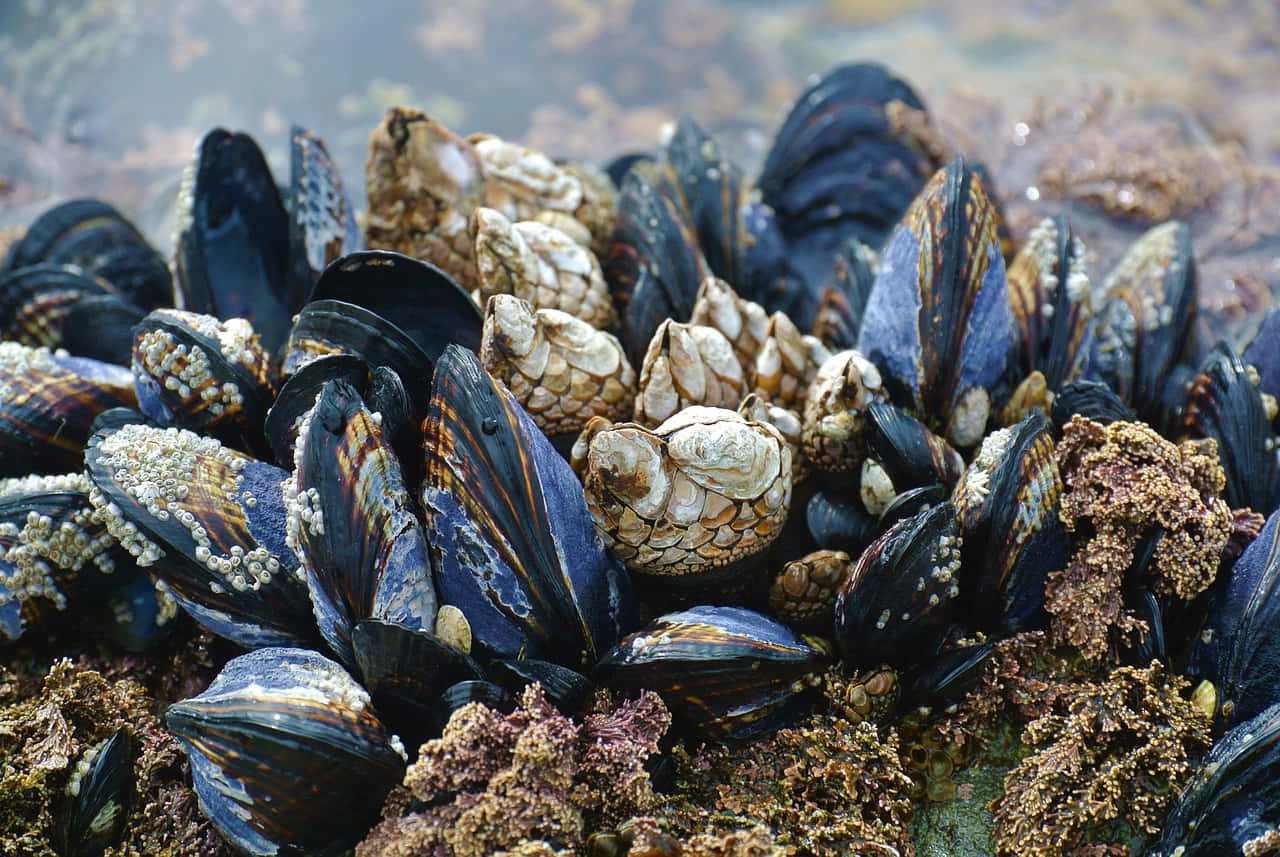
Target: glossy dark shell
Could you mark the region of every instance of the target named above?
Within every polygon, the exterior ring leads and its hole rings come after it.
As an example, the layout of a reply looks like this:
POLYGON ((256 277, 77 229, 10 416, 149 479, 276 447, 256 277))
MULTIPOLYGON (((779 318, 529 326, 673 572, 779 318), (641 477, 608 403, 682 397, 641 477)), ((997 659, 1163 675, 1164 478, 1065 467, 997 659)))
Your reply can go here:
POLYGON ((1242 354, 1243 361, 1254 366, 1259 376, 1259 386, 1262 391, 1273 396, 1280 396, 1280 307, 1272 307, 1265 316, 1257 332, 1242 354))
POLYGON ((0 278, 0 338, 35 347, 64 348, 74 354, 127 365, 131 326, 143 315, 142 311, 121 299, 110 284, 75 267, 47 264, 38 264, 13 271, 0 278), (80 307, 88 302, 94 311, 87 315, 80 307))
POLYGON ((1280 701, 1280 533, 1280 511, 1272 513, 1258 536, 1232 566, 1225 588, 1212 602, 1205 628, 1199 636, 1191 657, 1192 668, 1199 675, 1212 681, 1217 691, 1219 710, 1226 722, 1233 723, 1250 718, 1268 706, 1280 701))
POLYGON ((527 685, 538 683, 552 702, 564 713, 573 715, 580 714, 591 700, 594 687, 588 678, 575 670, 549 661, 534 659, 505 659, 492 662, 488 670, 489 677, 515 696, 527 685))
POLYGON ((1089 375, 1105 382, 1146 421, 1159 429, 1167 425, 1170 409, 1166 404, 1166 384, 1176 364, 1186 361, 1195 353, 1194 328, 1197 294, 1196 268, 1188 226, 1172 221, 1153 228, 1139 238, 1104 282, 1105 298, 1096 310, 1095 347, 1089 375))
POLYGON ((60 356, 45 349, 32 349, 13 343, 2 343, 0 347, 0 477, 25 475, 33 473, 53 474, 79 470, 83 464, 83 450, 94 420, 101 412, 118 407, 133 407, 136 403, 132 373, 122 367, 85 358, 60 356))
POLYGON ((3 269, 9 272, 36 264, 74 265, 90 275, 107 281, 124 300, 145 311, 172 303, 171 276, 165 260, 153 249, 137 229, 112 206, 95 199, 77 199, 56 206, 43 214, 33 222, 22 239, 11 248, 3 269))
POLYGON ((1280 766, 1280 704, 1236 726, 1219 739, 1199 765, 1191 782, 1184 790, 1164 821, 1159 838, 1143 852, 1149 857, 1215 857, 1255 853, 1271 853, 1250 848, 1248 843, 1280 828, 1280 778, 1275 775, 1280 766))
POLYGON ((856 238, 849 238, 839 249, 835 257, 832 280, 822 291, 812 331, 832 352, 855 348, 863 315, 875 278, 875 273, 869 260, 872 251, 856 238))
POLYGON ((1068 550, 1067 534, 1058 514, 1063 483, 1054 454, 1054 442, 1046 416, 1035 410, 1015 426, 988 437, 956 488, 953 498, 963 527, 965 590, 971 600, 971 614, 977 626, 1010 635, 1042 625, 1046 617, 1043 607, 1048 572, 1065 568, 1068 550))
POLYGON ((876 519, 868 514, 860 501, 856 497, 848 496, 834 490, 819 490, 814 493, 806 505, 806 519, 809 531, 819 548, 847 551, 852 556, 858 556, 876 534, 876 519))
POLYGON ((1251 381, 1241 360, 1227 343, 1221 343, 1211 351, 1189 392, 1183 420, 1183 430, 1188 436, 1213 438, 1217 443, 1219 458, 1227 478, 1223 497, 1232 508, 1249 508, 1265 516, 1271 513, 1280 501, 1280 464, 1277 460, 1274 436, 1264 410, 1260 390, 1251 381))
POLYGON ((240 316, 250 321, 270 351, 285 340, 293 315, 302 305, 290 294, 289 221, 281 197, 261 150, 250 136, 216 128, 203 137, 183 191, 175 253, 176 286, 181 308, 226 319, 240 316))
POLYGON ((867 407, 868 427, 867 432, 868 458, 876 461, 883 467, 898 492, 939 483, 950 487, 955 485, 964 467, 962 458, 946 441, 932 432, 922 423, 895 406, 880 402, 873 402, 867 407))
POLYGON ((1073 416, 1078 415, 1106 425, 1119 421, 1135 421, 1138 417, 1108 385, 1099 381, 1081 379, 1068 384, 1055 396, 1052 411, 1055 428, 1060 432, 1073 416))
POLYGON ((744 608, 702 606, 660 617, 626 638, 600 660, 596 673, 605 684, 629 691, 648 689, 660 693, 679 725, 705 737, 746 738, 779 728, 805 709, 808 693, 828 657, 778 621, 744 608))
POLYGON ((669 164, 662 163, 648 170, 634 169, 626 175, 618 201, 617 216, 608 257, 604 262, 604 271, 619 311, 622 327, 622 340, 632 365, 641 366, 646 348, 662 321, 668 318, 683 322, 691 316, 701 282, 711 271, 700 249, 678 180, 669 164))
POLYGON ((336 354, 320 358, 304 366, 283 383, 267 414, 264 425, 266 437, 279 464, 292 467, 294 447, 301 419, 313 408, 321 388, 330 381, 342 380, 363 393, 367 384, 369 372, 367 363, 356 355, 336 354))
POLYGON ((982 436, 985 412, 959 413, 966 396, 981 396, 990 400, 989 412, 999 408, 1000 385, 1013 350, 1013 322, 1004 270, 995 231, 995 211, 979 179, 959 158, 937 173, 913 203, 884 250, 881 265, 863 317, 858 349, 877 365, 893 398, 943 432, 951 442, 965 447, 982 436))
POLYGON ((910 134, 894 128, 887 109, 893 102, 922 113, 925 107, 910 86, 878 64, 860 63, 836 67, 813 82, 800 96, 776 136, 757 182, 764 200, 775 211, 797 270, 815 292, 830 279, 832 258, 843 241, 852 236, 877 249, 932 173, 941 165, 933 154, 919 147, 910 134))
POLYGON ((927 660, 937 651, 956 607, 959 591, 960 555, 960 527, 953 504, 946 501, 902 521, 879 537, 863 552, 838 596, 835 611, 835 638, 846 660, 857 669, 884 663, 900 668, 927 660))
POLYGON ((293 553, 285 543, 286 515, 281 485, 289 473, 187 431, 144 426, 140 414, 132 425, 127 414, 112 411, 90 439, 84 455, 87 473, 100 494, 94 500, 113 535, 166 585, 179 604, 210 630, 245 647, 314 642, 314 620, 306 586, 293 553))
POLYGON ((291 484, 284 491, 289 517, 289 541, 301 559, 320 632, 341 661, 354 668, 355 660, 350 637, 354 624, 365 619, 380 619, 420 631, 433 630, 437 604, 426 542, 395 455, 379 421, 374 418, 355 389, 341 380, 325 384, 299 435, 291 484))
POLYGON ((328 265, 344 254, 363 249, 363 239, 355 219, 353 207, 344 190, 339 172, 323 141, 308 129, 293 125, 290 136, 289 232, 294 280, 290 287, 289 303, 299 307, 306 301, 316 281, 328 265))
POLYGON ((588 512, 580 481, 511 395, 484 371, 473 352, 451 345, 438 363, 424 432, 427 453, 422 497, 440 601, 457 606, 468 619, 478 644, 499 657, 516 657, 523 653, 578 668, 590 664, 634 624, 634 607, 627 575, 605 552, 588 512))
POLYGON ((170 706, 165 723, 182 743, 190 758, 193 782, 203 810, 226 839, 250 855, 274 855, 288 845, 306 854, 335 855, 350 849, 377 819, 385 795, 404 773, 404 757, 393 748, 392 737, 373 711, 367 694, 337 664, 310 650, 266 647, 231 660, 204 693, 170 706))
POLYGON ((120 728, 98 750, 88 772, 80 778, 77 791, 62 811, 57 830, 59 853, 68 857, 98 857, 109 847, 116 844, 125 831, 135 793, 133 765, 137 747, 127 728, 120 728))

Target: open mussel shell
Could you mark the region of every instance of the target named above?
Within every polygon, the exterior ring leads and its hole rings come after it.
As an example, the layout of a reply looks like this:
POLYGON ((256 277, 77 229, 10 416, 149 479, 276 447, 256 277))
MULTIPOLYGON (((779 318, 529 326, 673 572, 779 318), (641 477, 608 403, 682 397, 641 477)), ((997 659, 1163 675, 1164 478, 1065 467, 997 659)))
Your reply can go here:
POLYGON ((204 693, 170 706, 164 719, 189 755, 194 785, 203 811, 228 841, 248 855, 276 855, 290 848, 306 854, 337 855, 352 847, 376 820, 387 791, 400 780, 404 769, 403 751, 372 710, 369 695, 338 664, 306 649, 264 648, 230 660, 204 693))
POLYGON ((121 556, 104 524, 95 519, 89 498, 90 484, 82 474, 42 475, 0 480, 0 639, 16 639, 32 625, 42 624, 53 611, 79 612, 75 608, 118 583, 127 572, 111 577, 121 556))
POLYGON ((344 190, 339 172, 323 141, 310 130, 294 125, 290 133, 290 179, 288 204, 291 256, 294 268, 289 298, 291 305, 301 306, 326 267, 342 255, 362 249, 363 239, 355 219, 354 210, 344 190))
POLYGON ((669 165, 661 162, 650 169, 635 169, 626 175, 619 198, 616 224, 610 252, 604 263, 604 271, 620 313, 622 340, 632 365, 640 365, 647 347, 661 322, 668 318, 683 322, 691 315, 701 283, 711 272, 700 250, 676 176, 669 165))
POLYGON ((533 683, 539 683, 549 699, 565 714, 580 714, 590 701, 594 687, 588 678, 575 670, 549 661, 534 659, 502 659, 491 662, 488 669, 489 677, 517 697, 522 688, 533 683))
POLYGON ((863 552, 838 595, 835 611, 835 637, 847 662, 862 669, 882 662, 899 667, 928 660, 936 652, 951 621, 959 593, 961 530, 953 503, 942 502, 894 525, 863 552))
POLYGON ((432 734, 437 725, 443 690, 462 681, 481 679, 484 674, 480 664, 468 655, 428 632, 381 620, 369 619, 357 623, 351 631, 350 639, 362 684, 371 694, 380 715, 390 729, 402 737, 408 747, 415 748, 432 734))
POLYGON ((883 251, 881 265, 866 306, 857 348, 878 366, 893 399, 927 420, 957 448, 971 448, 983 437, 989 415, 998 409, 1004 394, 1000 387, 1014 348, 1014 328, 1003 263, 996 234, 996 212, 979 178, 959 157, 934 176, 912 204, 883 251))
POLYGON ((427 545, 396 457, 379 419, 367 408, 356 389, 341 380, 326 383, 300 428, 294 459, 295 470, 282 492, 288 516, 286 543, 300 557, 321 635, 345 665, 356 663, 350 637, 352 626, 362 619, 381 619, 426 632, 434 627, 437 604, 427 545))
POLYGON ((422 497, 440 601, 458 607, 468 619, 477 642, 497 657, 517 657, 521 652, 577 668, 592 662, 634 624, 634 609, 628 577, 606 553, 587 509, 581 485, 569 466, 504 388, 483 370, 475 354, 452 344, 438 362, 425 426, 426 458, 422 497))
POLYGON ((1080 379, 1065 385, 1055 396, 1052 408, 1052 417, 1055 428, 1060 433, 1073 416, 1079 415, 1104 425, 1122 421, 1130 422, 1138 420, 1136 415, 1108 385, 1099 381, 1080 379))
POLYGON ((266 452, 262 427, 274 395, 274 367, 249 323, 243 319, 222 320, 180 310, 154 310, 135 327, 131 365, 136 382, 139 411, 162 426, 172 425, 212 436, 248 453, 266 452))
POLYGON ((995 628, 1009 635, 1044 623, 1044 584, 1050 571, 1065 567, 1068 550, 1068 537, 1059 517, 1059 503, 1064 485, 1054 453, 1054 442, 1046 416, 1035 410, 1017 425, 988 435, 952 495, 963 527, 966 597, 972 598, 972 615, 980 628, 995 628))
POLYGON ((1274 705, 1234 727, 1215 743, 1165 819, 1158 838, 1144 853, 1150 857, 1214 857, 1273 853, 1276 839, 1280 834, 1280 777, 1275 776, 1280 764, 1280 705, 1274 705))
POLYGON ((132 374, 122 366, 52 352, 45 348, 31 348, 12 342, 0 342, 0 476, 21 476, 33 473, 55 474, 79 469, 83 463, 83 449, 94 420, 101 412, 118 407, 133 407, 136 403, 132 374))
POLYGON ((1191 668, 1198 676, 1211 680, 1217 689, 1219 711, 1227 723, 1234 723, 1252 717, 1264 708, 1280 701, 1280 588, 1280 511, 1272 513, 1258 536, 1233 564, 1225 588, 1211 603, 1206 623, 1191 654, 1191 668))
POLYGON ((597 665, 597 675, 604 684, 628 691, 655 690, 662 697, 679 725, 703 737, 744 739, 780 728, 804 710, 809 701, 806 691, 814 686, 829 656, 778 621, 745 608, 702 606, 660 617, 620 642, 597 665))
POLYGON ((85 467, 95 489, 89 495, 113 536, 167 587, 179 604, 210 630, 245 647, 305 643, 314 640, 314 622, 304 577, 295 556, 285 543, 286 513, 281 485, 289 473, 186 430, 145 425, 141 416, 114 410, 103 416, 85 451, 85 467))
POLYGON ((1192 437, 1209 437, 1216 441, 1226 480, 1223 497, 1232 508, 1249 508, 1263 515, 1269 515, 1280 501, 1280 463, 1277 459, 1275 439, 1265 412, 1260 391, 1250 378, 1245 366, 1228 343, 1220 343, 1210 353, 1189 392, 1183 418, 1183 430, 1192 437))
POLYGON ((23 238, 11 248, 3 268, 6 273, 43 263, 54 265, 73 265, 93 277, 107 281, 124 300, 145 311, 172 303, 171 276, 165 260, 152 248, 138 230, 113 207, 97 199, 77 199, 60 204, 42 214, 28 229, 23 238))
POLYGON ((483 320, 478 308, 465 291, 444 271, 426 262, 394 252, 371 250, 346 254, 325 269, 309 297, 309 301, 335 300, 360 306, 387 320, 406 335, 434 362, 449 344, 457 344, 475 351, 480 348, 483 320))
POLYGON ((1179 221, 1170 221, 1150 229, 1134 243, 1103 284, 1104 297, 1097 309, 1094 352, 1089 375, 1105 382, 1147 422, 1158 428, 1168 426, 1171 410, 1167 402, 1166 388, 1174 366, 1195 354, 1194 328, 1197 294, 1197 275, 1189 228, 1179 221))
POLYGON ((852 236, 877 249, 931 174, 943 164, 940 139, 930 125, 922 103, 910 86, 879 64, 855 63, 839 66, 816 79, 799 97, 776 136, 757 182, 765 202, 775 211, 793 263, 815 294, 830 278, 832 258, 843 241, 852 236))
POLYGON ((314 406, 321 388, 330 381, 342 380, 363 393, 368 383, 369 366, 362 358, 348 354, 335 354, 317 359, 303 366, 282 384, 279 392, 267 413, 264 425, 265 434, 278 463, 288 466, 292 466, 294 446, 302 419, 314 406))
POLYGON ((290 293, 290 246, 288 217, 279 192, 261 150, 249 135, 216 128, 203 137, 180 191, 175 260, 178 307, 220 318, 246 318, 253 326, 269 351, 283 343, 299 304, 290 293))
POLYGON ((92 750, 92 760, 83 774, 77 772, 68 802, 63 808, 55 830, 60 853, 68 857, 97 857, 118 841, 124 832, 135 793, 134 759, 137 752, 136 744, 127 728, 120 728, 99 747, 92 750))

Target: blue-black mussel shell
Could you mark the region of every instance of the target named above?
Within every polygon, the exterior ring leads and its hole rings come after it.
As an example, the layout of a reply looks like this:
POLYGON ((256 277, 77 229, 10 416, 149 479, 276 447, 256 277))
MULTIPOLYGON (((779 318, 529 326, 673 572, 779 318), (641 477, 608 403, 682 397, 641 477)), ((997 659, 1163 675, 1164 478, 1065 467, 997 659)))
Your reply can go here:
POLYGON ((436 368, 432 396, 425 425, 426 459, 422 498, 440 601, 457 606, 469 620, 476 642, 492 655, 511 658, 526 654, 580 669, 591 664, 634 624, 634 604, 626 573, 606 554, 588 512, 580 483, 565 461, 506 390, 483 370, 474 352, 449 345, 436 368))

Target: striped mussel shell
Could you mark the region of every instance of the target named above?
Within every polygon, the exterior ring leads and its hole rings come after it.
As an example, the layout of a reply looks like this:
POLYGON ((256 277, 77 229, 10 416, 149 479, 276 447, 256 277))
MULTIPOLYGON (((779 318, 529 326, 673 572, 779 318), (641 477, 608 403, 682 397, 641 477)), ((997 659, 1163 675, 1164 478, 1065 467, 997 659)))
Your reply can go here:
POLYGON ((860 475, 860 496, 869 514, 879 516, 905 491, 933 485, 945 485, 949 491, 959 479, 964 467, 963 459, 946 441, 929 430, 927 426, 901 409, 884 402, 873 402, 866 409, 867 426, 866 435, 868 450, 860 475))
POLYGON ((1248 369, 1228 343, 1224 342, 1215 347, 1207 357, 1188 394, 1182 421, 1183 432, 1193 437, 1207 437, 1216 440, 1226 479, 1223 497, 1233 509, 1248 508, 1263 515, 1269 515, 1280 502, 1280 463, 1277 459, 1276 440, 1266 413, 1261 392, 1248 369))
POLYGON ((63 473, 81 468, 83 461, 83 450, 94 420, 100 413, 116 407, 133 407, 136 403, 133 377, 129 370, 121 366, 9 342, 0 342, 0 477, 63 473))
POLYGON ((95 515, 88 496, 92 486, 82 473, 39 475, 0 480, 0 638, 13 640, 52 611, 64 611, 82 599, 121 583, 127 572, 111 577, 122 557, 104 523, 95 515))
POLYGON ((989 417, 1002 403, 1001 385, 1014 349, 1014 325, 1003 262, 996 233, 997 213, 978 175, 959 157, 935 175, 916 198, 884 248, 880 267, 866 306, 857 348, 878 366, 895 401, 925 419, 957 448, 972 448, 983 437, 989 417))
POLYGON ((587 510, 582 488, 570 467, 505 388, 485 372, 473 352, 451 345, 438 363, 425 425, 426 463, 421 497, 440 602, 455 606, 466 616, 478 647, 497 657, 527 656, 548 659, 576 668, 591 663, 627 631, 635 619, 628 577, 606 553, 587 510))
POLYGON ((245 647, 310 643, 314 638, 314 621, 304 575, 294 554, 285 543, 286 514, 282 486, 289 473, 187 430, 146 425, 141 416, 124 410, 104 414, 85 450, 84 464, 91 483, 90 499, 112 536, 164 585, 179 604, 206 628, 245 647))
POLYGON ((879 263, 877 255, 874 250, 853 236, 842 244, 835 256, 832 281, 823 289, 812 332, 833 352, 855 348, 863 314, 879 263))
POLYGON ((680 323, 668 318, 659 326, 650 343, 641 366, 635 409, 635 421, 654 427, 691 405, 735 409, 747 392, 746 378, 729 341, 715 328, 680 323))
POLYGON ((740 562, 756 556, 780 534, 789 510, 792 485, 791 454, 783 437, 771 424, 748 421, 732 410, 690 406, 652 430, 636 424, 618 424, 595 432, 588 443, 583 484, 591 517, 613 555, 626 564, 630 571, 675 583, 705 584, 716 578, 734 576, 740 562))
POLYGON ((1206 623, 1193 648, 1190 661, 1193 673, 1212 682, 1216 690, 1218 713, 1224 722, 1231 724, 1247 720, 1274 703, 1280 703, 1280 636, 1275 632, 1280 625, 1280 510, 1271 514, 1257 537, 1233 564, 1224 588, 1214 598, 1209 607, 1206 623))
POLYGON ((69 798, 58 813, 54 838, 59 854, 69 857, 96 857, 118 842, 124 833, 135 796, 134 760, 137 754, 137 745, 127 728, 120 728, 100 745, 90 748, 76 764, 76 770, 68 784, 69 798))
POLYGON ((366 237, 369 247, 391 250, 427 261, 446 272, 469 293, 477 287, 473 240, 468 226, 474 209, 485 203, 485 168, 473 144, 418 109, 398 107, 390 109, 379 126, 371 134, 366 165, 366 186, 368 190, 366 237))
POLYGON ((598 330, 616 327, 616 314, 601 267, 594 254, 561 230, 537 221, 512 222, 496 209, 481 207, 473 214, 473 223, 479 302, 483 307, 493 295, 511 295, 526 301, 535 307, 559 310, 579 318, 598 330))
POLYGON ((1041 625, 1045 619, 1044 592, 1048 572, 1065 567, 1068 551, 1068 537, 1059 516, 1059 504, 1064 485, 1054 453, 1054 442, 1046 416, 1036 410, 1015 426, 988 434, 956 487, 952 497, 963 528, 966 597, 972 599, 972 615, 978 626, 1012 634, 1041 625))
POLYGON ((371 412, 357 391, 343 380, 327 382, 317 395, 315 406, 303 419, 294 453, 294 471, 282 488, 287 515, 285 544, 299 558, 321 635, 343 663, 353 668, 356 661, 351 639, 353 625, 364 619, 377 619, 396 623, 412 630, 431 631, 434 626, 437 607, 426 540, 380 414, 371 412))
POLYGON ((1170 221, 1152 228, 1135 242, 1101 285, 1102 296, 1096 307, 1097 319, 1090 375, 1108 384, 1143 420, 1159 428, 1166 427, 1182 396, 1174 368, 1195 352, 1194 330, 1197 296, 1197 275, 1189 228, 1179 221, 1170 221))
POLYGON ((806 709, 829 655, 778 621, 751 610, 735 607, 701 606, 662 616, 623 640, 600 660, 596 672, 604 684, 631 692, 646 689, 657 692, 672 712, 674 723, 699 735, 722 739, 742 739, 764 734, 785 725, 806 709))
POLYGON ((221 321, 214 317, 180 310, 162 309, 151 312, 134 328, 131 367, 135 379, 139 410, 148 418, 163 426, 172 425, 215 437, 245 452, 263 454, 267 449, 262 427, 275 394, 275 367, 249 322, 244 319, 221 321))
POLYGON ((98 199, 75 199, 58 205, 46 211, 29 226, 22 239, 11 247, 2 269, 5 274, 35 266, 73 266, 95 280, 109 282, 112 292, 120 297, 124 304, 138 308, 141 314, 150 309, 171 304, 173 299, 172 280, 168 264, 133 225, 114 207, 98 199))
POLYGON ((752 391, 776 405, 801 411, 809 387, 821 367, 832 355, 817 337, 801 333, 787 315, 776 312, 770 318, 763 342, 754 358, 749 374, 752 391))
POLYGON ((858 669, 886 662, 897 668, 926 661, 937 651, 951 622, 960 592, 961 547, 962 535, 954 504, 944 501, 897 523, 863 551, 840 591, 835 606, 835 639, 847 662, 858 669))
POLYGON ((1047 414, 1051 407, 1053 394, 1086 372, 1093 349, 1094 312, 1090 282, 1086 268, 1086 249, 1081 239, 1073 233, 1064 212, 1053 218, 1045 218, 1031 232, 1026 242, 1008 269, 1009 298, 1013 313, 1017 342, 1017 355, 1013 380, 1018 386, 1010 400, 1024 403, 1022 412, 1010 413, 1007 424, 1021 420, 1027 407, 1036 407, 1047 414), (1030 395, 1030 388, 1038 384, 1040 389, 1035 396, 1030 395), (1039 381, 1031 380, 1038 371, 1039 381))
POLYGON ((1200 762, 1195 774, 1165 818, 1158 836, 1143 852, 1151 857, 1216 857, 1220 855, 1261 855, 1273 853, 1280 838, 1280 778, 1274 774, 1280 765, 1280 705, 1272 705, 1249 720, 1241 722, 1220 738, 1200 762))
POLYGON ((145 312, 122 297, 111 283, 74 266, 40 263, 12 270, 0 277, 0 338, 34 347, 63 348, 76 355, 121 364, 128 363, 132 326, 144 316, 145 312))
POLYGON ((1054 427, 1059 435, 1074 415, 1079 415, 1105 426, 1118 421, 1133 422, 1138 418, 1125 402, 1104 382, 1093 380, 1079 379, 1066 385, 1055 395, 1051 412, 1054 427))
POLYGON ((774 614, 792 626, 824 630, 830 627, 837 594, 854 565, 848 553, 837 550, 821 549, 786 563, 771 584, 768 595, 769 607, 774 614))
POLYGON ((709 277, 702 281, 688 324, 712 327, 720 331, 731 344, 742 366, 750 366, 764 340, 770 317, 759 303, 741 298, 729 284, 717 277, 709 277))
POLYGON ((644 351, 665 319, 689 319, 701 284, 711 272, 700 249, 679 184, 670 165, 663 163, 633 167, 623 181, 610 251, 603 267, 620 316, 621 339, 634 366, 642 362, 644 351))
POLYGON ((576 436, 594 415, 611 420, 626 419, 634 412, 636 376, 617 338, 572 315, 553 309, 537 309, 518 297, 502 294, 490 297, 486 310, 479 358, 486 371, 503 383, 542 431, 550 437, 576 436))
POLYGON ((873 363, 856 350, 848 350, 831 355, 819 368, 806 394, 802 417, 801 448, 814 469, 837 473, 857 470, 866 454, 866 410, 873 401, 884 401, 887 397, 879 371, 873 363))
POLYGON ((231 844, 248 855, 308 854, 337 855, 351 848, 377 819, 384 797, 404 773, 404 749, 375 714, 368 694, 340 665, 311 650, 292 648, 262 648, 231 660, 203 693, 169 706, 164 719, 189 756, 194 787, 205 815, 231 844))

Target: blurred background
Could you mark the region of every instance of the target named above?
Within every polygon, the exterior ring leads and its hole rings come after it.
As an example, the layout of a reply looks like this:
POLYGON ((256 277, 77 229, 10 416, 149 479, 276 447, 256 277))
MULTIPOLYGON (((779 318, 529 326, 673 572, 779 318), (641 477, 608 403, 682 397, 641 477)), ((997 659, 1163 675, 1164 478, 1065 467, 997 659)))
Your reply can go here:
POLYGON ((1175 216, 1191 222, 1208 295, 1227 316, 1246 317, 1280 281, 1280 90, 1280 5, 1271 0, 1065 0, 934 2, 927 0, 512 0, 344 2, 340 0, 0 0, 0 228, 21 226, 56 200, 79 195, 100 195, 134 218, 161 248, 167 248, 179 175, 201 133, 217 124, 252 132, 283 176, 287 130, 296 121, 326 138, 358 207, 364 205, 363 166, 367 136, 389 105, 420 106, 460 132, 485 131, 526 142, 552 155, 599 160, 653 146, 664 123, 684 112, 715 133, 748 173, 758 165, 775 129, 808 75, 850 58, 884 61, 916 88, 955 150, 988 163, 1017 235, 1061 205, 1070 205, 1103 259, 1149 224, 1175 216))

